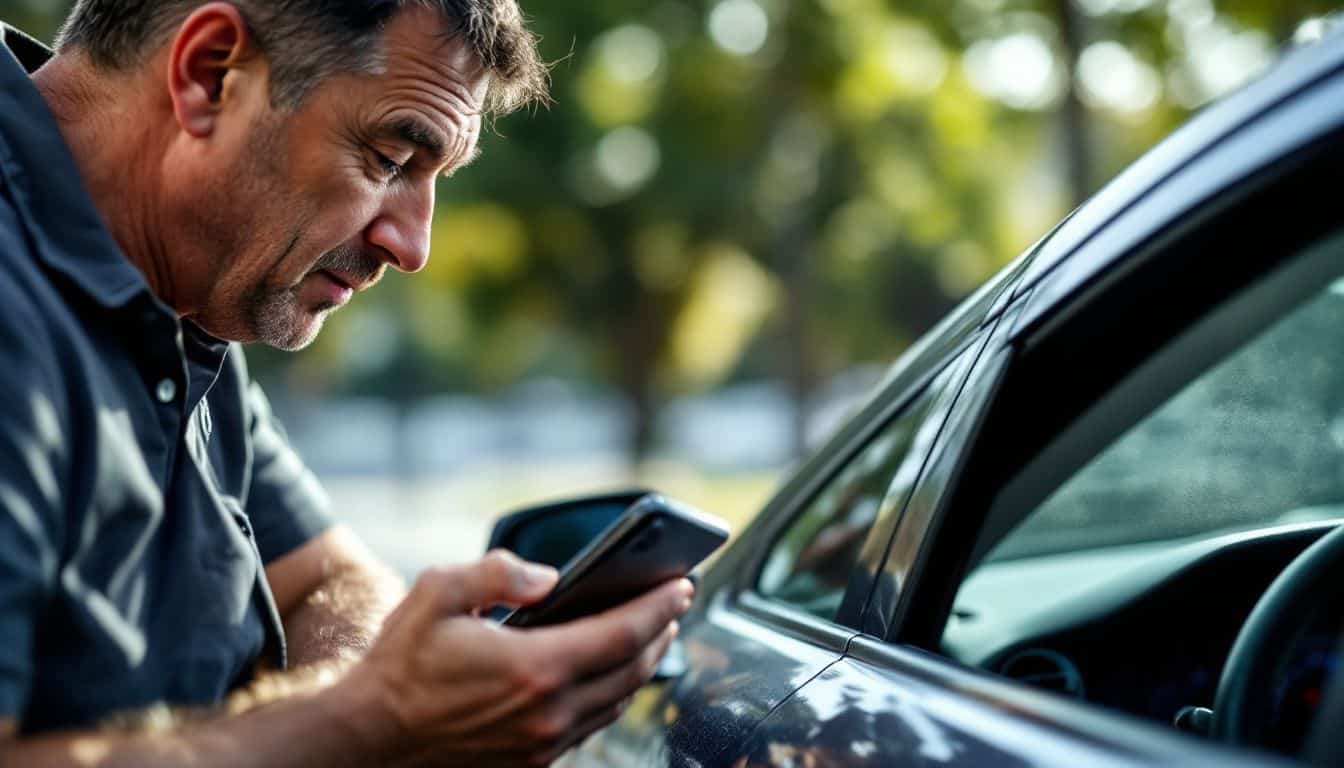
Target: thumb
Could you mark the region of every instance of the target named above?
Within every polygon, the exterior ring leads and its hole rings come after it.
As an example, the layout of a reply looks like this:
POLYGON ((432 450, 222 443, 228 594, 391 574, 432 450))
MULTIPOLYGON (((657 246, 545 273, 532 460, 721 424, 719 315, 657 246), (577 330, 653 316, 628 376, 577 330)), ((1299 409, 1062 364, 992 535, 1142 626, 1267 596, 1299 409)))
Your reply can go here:
POLYGON ((485 609, 499 604, 522 605, 533 603, 545 597, 554 586, 558 578, 556 570, 550 566, 526 562, 506 550, 498 549, 490 552, 476 563, 463 567, 459 587, 450 595, 445 595, 447 605, 441 604, 450 612, 469 612, 475 609, 485 609))

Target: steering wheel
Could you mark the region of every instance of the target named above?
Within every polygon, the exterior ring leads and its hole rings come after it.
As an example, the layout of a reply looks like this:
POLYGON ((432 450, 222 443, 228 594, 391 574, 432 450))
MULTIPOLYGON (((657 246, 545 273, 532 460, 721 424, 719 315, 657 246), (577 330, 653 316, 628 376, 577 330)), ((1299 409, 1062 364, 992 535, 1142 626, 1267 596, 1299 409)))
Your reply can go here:
POLYGON ((1216 692, 1211 731, 1215 739, 1235 745, 1262 745, 1265 739, 1277 669, 1303 631, 1305 618, 1318 608, 1323 595, 1335 594, 1335 587, 1344 576, 1344 525, 1326 534, 1298 555, 1268 587, 1241 628, 1228 657, 1216 692))

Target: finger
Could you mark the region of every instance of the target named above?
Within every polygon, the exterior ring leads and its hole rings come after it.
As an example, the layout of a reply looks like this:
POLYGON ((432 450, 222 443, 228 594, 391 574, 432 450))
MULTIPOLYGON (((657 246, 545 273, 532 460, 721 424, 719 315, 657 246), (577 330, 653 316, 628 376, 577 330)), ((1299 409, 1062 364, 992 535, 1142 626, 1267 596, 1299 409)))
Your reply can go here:
POLYGON ((560 743, 533 756, 530 762, 534 765, 549 765, 570 749, 582 743, 588 736, 618 720, 629 706, 630 698, 625 698, 594 713, 574 727, 560 743))
POLYGON ((587 718, 597 711, 608 709, 617 702, 632 695, 647 683, 656 671, 659 663, 678 632, 678 625, 674 620, 659 637, 634 659, 619 667, 579 684, 562 700, 562 704, 578 714, 579 719, 587 718))
POLYGON ((554 588, 559 573, 553 568, 543 564, 526 562, 507 550, 497 549, 490 552, 474 565, 468 567, 463 589, 459 595, 459 609, 466 611, 478 608, 488 608, 498 604, 520 605, 535 602, 546 596, 554 588))
POLYGON ((687 580, 677 578, 627 603, 599 614, 561 625, 528 630, 539 641, 537 645, 542 651, 541 662, 565 666, 574 679, 582 679, 606 672, 624 664, 637 656, 664 631, 667 626, 689 608, 693 588, 687 580))
POLYGON ((445 737, 456 736, 457 746, 466 746, 486 752, 517 751, 525 756, 549 753, 557 755, 567 746, 611 719, 621 701, 627 699, 651 677, 661 657, 677 632, 675 622, 633 661, 596 679, 564 688, 531 703, 527 695, 507 696, 483 708, 453 718, 452 728, 441 733, 445 737), (481 729, 481 726, 513 719, 513 727, 481 729), (469 735, 465 743, 461 737, 464 733, 469 735))
POLYGON ((526 562, 504 550, 493 550, 474 564, 427 569, 417 580, 407 601, 412 604, 407 610, 419 620, 436 620, 447 615, 468 614, 477 609, 504 603, 517 604, 533 602, 545 596, 553 587, 557 578, 556 570, 548 566, 526 562))
POLYGON ((661 635, 633 660, 595 678, 573 686, 528 712, 522 720, 522 734, 534 743, 536 749, 544 751, 558 745, 568 745, 592 730, 592 726, 583 727, 630 697, 652 677, 659 661, 677 632, 677 626, 674 621, 661 635))

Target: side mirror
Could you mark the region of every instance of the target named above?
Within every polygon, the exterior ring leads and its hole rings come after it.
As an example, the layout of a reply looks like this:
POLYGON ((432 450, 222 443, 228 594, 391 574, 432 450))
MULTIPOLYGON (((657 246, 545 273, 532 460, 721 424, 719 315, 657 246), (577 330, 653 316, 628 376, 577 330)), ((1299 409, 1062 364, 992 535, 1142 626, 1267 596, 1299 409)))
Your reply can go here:
POLYGON ((526 560, 560 568, 622 514, 634 502, 649 493, 645 490, 634 489, 610 494, 550 503, 517 511, 499 519, 492 530, 488 549, 504 548, 526 560))
MULTIPOLYGON (((526 560, 561 568, 585 546, 616 520, 633 503, 648 494, 647 490, 633 489, 610 494, 551 503, 527 508, 508 514, 497 521, 489 538, 488 549, 504 548, 526 560)), ((687 667, 683 649, 678 637, 661 660, 653 678, 654 683, 670 681, 683 674, 687 667)), ((507 608, 497 607, 486 614, 499 621, 509 612, 507 608)))

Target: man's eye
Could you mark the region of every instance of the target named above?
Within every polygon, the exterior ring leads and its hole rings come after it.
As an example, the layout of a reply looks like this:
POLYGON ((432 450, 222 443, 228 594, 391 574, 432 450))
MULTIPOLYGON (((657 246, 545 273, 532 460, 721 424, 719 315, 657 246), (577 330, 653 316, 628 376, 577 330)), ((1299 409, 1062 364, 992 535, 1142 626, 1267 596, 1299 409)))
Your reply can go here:
POLYGON ((392 180, 401 174, 404 170, 404 166, 396 162, 377 150, 373 150, 374 157, 381 171, 388 180, 392 180))

